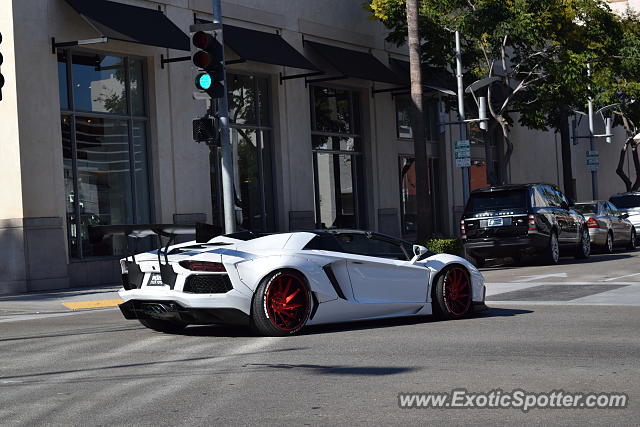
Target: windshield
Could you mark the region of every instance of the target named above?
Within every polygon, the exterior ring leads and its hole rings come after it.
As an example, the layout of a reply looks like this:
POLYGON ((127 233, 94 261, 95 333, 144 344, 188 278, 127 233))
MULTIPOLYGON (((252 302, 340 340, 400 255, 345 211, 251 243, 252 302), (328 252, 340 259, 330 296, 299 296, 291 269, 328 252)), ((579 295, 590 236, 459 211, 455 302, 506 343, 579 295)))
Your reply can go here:
POLYGON ((609 201, 614 204, 618 208, 636 208, 636 207, 640 208, 640 195, 625 195, 621 196, 615 196, 611 197, 609 201))
POLYGON ((528 209, 528 189, 521 189, 519 190, 507 190, 491 192, 483 192, 471 194, 466 211, 477 212, 491 210, 514 209, 528 209))
POLYGON ((592 214, 597 212, 597 208, 596 204, 590 203, 587 203, 583 204, 576 204, 574 208, 576 210, 582 214, 592 214))

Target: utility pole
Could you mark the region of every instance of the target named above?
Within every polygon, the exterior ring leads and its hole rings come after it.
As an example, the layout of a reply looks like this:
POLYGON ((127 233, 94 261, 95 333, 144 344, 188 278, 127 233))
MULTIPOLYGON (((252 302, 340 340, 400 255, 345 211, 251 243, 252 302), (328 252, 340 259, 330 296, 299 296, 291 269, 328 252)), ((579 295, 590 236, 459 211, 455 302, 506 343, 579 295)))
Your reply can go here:
POLYGON ((433 234, 433 225, 429 189, 429 179, 426 146, 426 131, 423 108, 422 77, 420 41, 418 19, 418 0, 406 0, 406 7, 410 66, 411 94, 411 124, 414 148, 416 175, 417 233, 417 241, 421 243, 433 234))
MULTIPOLYGON (((588 100, 588 111, 589 129, 589 133, 590 151, 595 151, 594 125, 593 120, 593 100, 591 95, 588 100)), ((598 200, 598 191, 597 170, 593 169, 591 172, 592 190, 592 196, 593 200, 598 200)), ((591 68, 590 64, 587 64, 588 79, 591 77, 591 68)))
MULTIPOLYGON (((224 229, 226 234, 233 233, 236 225, 235 216, 235 199, 234 195, 233 164, 233 153, 230 134, 228 103, 228 90, 226 76, 226 71, 223 59, 222 64, 223 66, 222 71, 224 79, 224 95, 217 100, 218 104, 218 116, 220 121, 221 141, 221 168, 223 195, 224 215, 224 229)), ((221 0, 213 0, 213 23, 222 25, 221 0)), ((219 41, 224 50, 223 30, 219 30, 219 41)))
MULTIPOLYGON (((459 121, 459 131, 460 135, 458 139, 463 140, 467 139, 464 104, 464 88, 462 66, 460 34, 458 30, 455 33, 455 46, 456 67, 457 89, 459 121)), ((462 170, 463 198, 463 205, 465 205, 469 196, 469 167, 463 167, 462 170)))

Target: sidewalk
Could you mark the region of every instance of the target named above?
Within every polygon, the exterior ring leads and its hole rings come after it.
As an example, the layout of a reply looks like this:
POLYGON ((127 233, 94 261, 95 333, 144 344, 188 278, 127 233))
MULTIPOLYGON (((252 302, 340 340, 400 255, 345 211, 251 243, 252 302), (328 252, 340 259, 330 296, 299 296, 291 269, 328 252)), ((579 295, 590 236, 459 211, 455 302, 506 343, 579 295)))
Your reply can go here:
POLYGON ((13 318, 28 317, 29 315, 40 314, 69 313, 73 311, 115 307, 122 302, 117 292, 121 285, 87 288, 75 288, 52 291, 35 292, 19 294, 0 296, 0 321, 9 317, 13 318))

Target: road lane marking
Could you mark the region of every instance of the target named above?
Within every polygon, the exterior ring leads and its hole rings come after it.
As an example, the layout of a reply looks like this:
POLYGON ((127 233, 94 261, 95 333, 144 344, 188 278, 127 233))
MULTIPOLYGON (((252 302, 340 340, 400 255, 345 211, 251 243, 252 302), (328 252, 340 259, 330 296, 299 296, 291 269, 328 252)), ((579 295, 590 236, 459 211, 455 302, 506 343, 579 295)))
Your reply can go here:
POLYGON ((636 273, 632 274, 629 274, 612 278, 605 279, 602 281, 607 282, 615 280, 622 278, 635 276, 640 275, 640 273, 636 273))
MULTIPOLYGON (((5 317, 0 315, 0 323, 20 322, 22 321, 37 320, 52 317, 58 317, 74 315, 86 314, 88 312, 82 311, 66 311, 68 312, 45 313, 24 314, 14 315, 5 317)), ((116 310, 116 308, 109 307, 107 308, 96 309, 96 311, 103 311, 116 310)))
POLYGON ((115 307, 124 302, 123 300, 118 298, 119 299, 99 300, 91 301, 69 302, 63 302, 62 304, 66 307, 72 310, 89 309, 111 307, 115 307))
POLYGON ((519 276, 523 278, 523 279, 514 280, 513 282, 516 283, 529 282, 541 279, 553 277, 566 278, 568 274, 564 273, 554 273, 552 274, 546 274, 527 276, 519 276))
POLYGON ((551 285, 640 285, 640 282, 588 282, 537 282, 533 283, 511 282, 485 282, 485 286, 503 285, 510 285, 515 287, 519 285, 524 286, 551 285))

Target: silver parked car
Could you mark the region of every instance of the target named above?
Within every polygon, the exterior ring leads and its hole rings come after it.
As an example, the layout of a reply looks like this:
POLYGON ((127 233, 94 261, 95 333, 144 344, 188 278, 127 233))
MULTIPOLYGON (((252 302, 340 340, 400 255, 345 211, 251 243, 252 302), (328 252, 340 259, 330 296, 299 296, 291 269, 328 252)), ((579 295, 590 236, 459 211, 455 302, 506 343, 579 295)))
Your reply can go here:
POLYGON ((581 202, 575 204, 574 209, 580 212, 586 218, 590 236, 591 244, 596 246, 608 253, 612 253, 615 246, 624 246, 628 249, 633 250, 636 246, 636 231, 634 225, 629 221, 627 213, 623 213, 614 205, 611 202, 600 200, 599 201, 581 202))
POLYGON ((628 214, 628 218, 637 230, 640 230, 640 192, 627 192, 613 195, 608 200, 623 213, 628 214))

